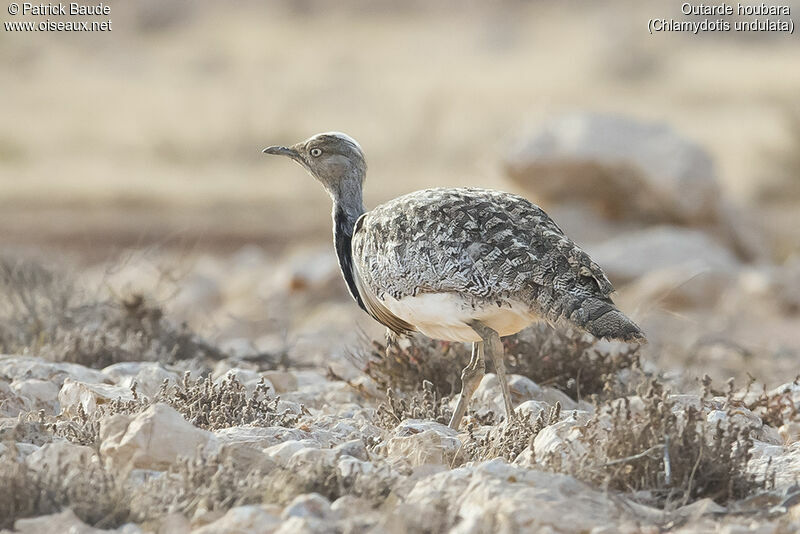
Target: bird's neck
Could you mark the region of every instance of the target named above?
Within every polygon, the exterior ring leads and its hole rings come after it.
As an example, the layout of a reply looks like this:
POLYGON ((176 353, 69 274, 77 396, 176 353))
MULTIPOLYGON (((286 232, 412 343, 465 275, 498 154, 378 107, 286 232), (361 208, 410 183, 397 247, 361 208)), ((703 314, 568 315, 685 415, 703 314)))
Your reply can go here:
POLYGON ((356 221, 365 212, 360 192, 357 196, 349 196, 347 201, 343 201, 339 198, 334 198, 333 215, 333 225, 334 243, 341 271, 351 294, 361 308, 366 310, 356 284, 353 266, 351 243, 356 221))

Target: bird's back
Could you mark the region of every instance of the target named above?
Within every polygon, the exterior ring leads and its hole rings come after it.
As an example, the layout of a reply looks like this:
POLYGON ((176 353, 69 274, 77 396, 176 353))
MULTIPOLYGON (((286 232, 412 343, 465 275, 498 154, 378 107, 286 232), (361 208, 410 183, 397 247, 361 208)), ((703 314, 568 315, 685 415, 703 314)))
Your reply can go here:
POLYGON ((527 307, 531 314, 554 322, 564 318, 600 337, 633 339, 642 337, 639 329, 612 305, 609 295, 614 289, 602 270, 578 247, 571 241, 543 210, 520 196, 498 191, 474 188, 437 188, 419 191, 396 198, 364 214, 356 224, 352 242, 352 251, 356 274, 374 316, 397 330, 409 330, 409 318, 377 317, 388 310, 373 310, 388 301, 395 302, 426 295, 451 295, 477 309, 492 306, 498 308, 527 307))

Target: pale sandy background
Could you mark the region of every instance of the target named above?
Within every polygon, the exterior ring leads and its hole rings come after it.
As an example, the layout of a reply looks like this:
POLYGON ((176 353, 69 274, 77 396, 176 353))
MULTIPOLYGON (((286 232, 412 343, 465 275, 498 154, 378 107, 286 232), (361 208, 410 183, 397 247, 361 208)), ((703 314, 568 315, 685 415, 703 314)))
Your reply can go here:
MULTIPOLYGON (((260 154, 263 145, 295 142, 321 130, 341 130, 359 139, 368 156, 369 170, 366 199, 369 206, 411 190, 438 185, 480 185, 521 192, 504 177, 501 161, 512 142, 562 112, 599 111, 664 122, 711 152, 724 190, 763 226, 772 246, 769 260, 780 265, 798 249, 798 152, 800 148, 800 40, 785 34, 733 35, 647 34, 647 18, 678 16, 678 2, 467 2, 235 2, 140 1, 112 3, 112 33, 0 33, 0 243, 6 251, 36 250, 83 266, 112 257, 129 248, 206 255, 220 262, 247 244, 271 254, 299 244, 326 243, 330 236, 328 198, 313 181, 292 164, 260 154)), ((729 305, 717 304, 701 311, 665 310, 678 324, 667 328, 668 318, 644 319, 654 331, 691 331, 727 336, 770 361, 787 354, 777 373, 783 375, 796 368, 796 320, 773 308, 762 320, 734 312, 732 321, 720 318, 729 305)), ((239 318, 278 314, 255 300, 234 315, 239 318)), ((638 309, 653 309, 621 291, 622 304, 638 309)), ((233 330, 250 338, 267 328, 259 321, 255 328, 233 330)))

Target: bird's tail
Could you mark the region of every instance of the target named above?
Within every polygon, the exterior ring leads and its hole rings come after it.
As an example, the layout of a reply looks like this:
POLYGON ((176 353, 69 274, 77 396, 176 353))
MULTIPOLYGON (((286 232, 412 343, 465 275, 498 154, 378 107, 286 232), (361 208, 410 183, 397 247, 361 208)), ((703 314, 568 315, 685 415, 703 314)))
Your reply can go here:
POLYGON ((573 319, 578 325, 596 337, 634 342, 646 342, 646 337, 640 327, 614 306, 613 302, 607 298, 588 297, 581 304, 581 317, 573 319))

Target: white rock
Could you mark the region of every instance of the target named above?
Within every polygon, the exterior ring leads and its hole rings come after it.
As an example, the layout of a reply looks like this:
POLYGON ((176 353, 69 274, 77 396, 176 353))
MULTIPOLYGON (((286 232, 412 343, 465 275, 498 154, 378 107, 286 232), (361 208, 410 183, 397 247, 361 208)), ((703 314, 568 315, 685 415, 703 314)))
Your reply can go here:
POLYGON ((561 406, 561 412, 564 413, 568 411, 579 409, 586 409, 584 405, 579 406, 577 402, 573 400, 565 393, 557 388, 547 386, 542 388, 542 394, 536 399, 545 402, 553 407, 558 402, 561 406))
POLYGON ((562 533, 567 524, 569 532, 589 532, 593 527, 612 524, 623 513, 613 499, 569 476, 542 472, 508 464, 499 459, 471 467, 449 470, 419 479, 393 518, 405 524, 396 526, 399 531, 423 529, 445 509, 462 520, 449 532, 463 533, 544 531, 546 527, 562 533))
POLYGON ((672 394, 667 397, 669 402, 673 402, 672 412, 681 411, 685 411, 690 407, 699 412, 703 407, 703 401, 698 395, 680 394, 672 394))
POLYGON ((529 420, 532 424, 537 420, 540 414, 544 412, 546 414, 550 409, 550 405, 541 401, 529 400, 522 403, 515 408, 515 413, 520 417, 529 420))
POLYGON ((721 196, 710 156, 703 148, 679 135, 664 124, 643 122, 620 116, 576 113, 559 117, 544 124, 537 133, 522 140, 506 158, 506 170, 511 179, 527 189, 544 203, 576 202, 593 207, 601 214, 613 213, 616 217, 645 222, 654 221, 692 223, 717 219, 721 211, 720 200, 721 196))
POLYGON ((340 444, 334 447, 333 449, 339 456, 344 455, 359 459, 364 461, 368 460, 368 453, 363 441, 360 439, 355 439, 340 444))
POLYGON ((152 399, 160 390, 165 380, 170 384, 176 384, 180 379, 178 373, 165 369, 159 362, 122 362, 104 368, 102 372, 120 386, 130 389, 135 381, 137 392, 152 399))
POLYGON ((299 415, 303 413, 302 406, 295 402, 280 399, 277 404, 276 408, 279 413, 286 412, 292 414, 299 415))
POLYGON ((126 420, 119 416, 111 418, 111 425, 101 425, 101 444, 100 451, 103 456, 111 459, 115 465, 123 466, 129 463, 138 468, 153 469, 162 469, 167 467, 179 457, 193 457, 197 454, 198 448, 217 447, 213 433, 195 427, 184 419, 178 412, 166 404, 159 403, 152 406, 142 413, 126 420))
POLYGON ((434 421, 418 419, 405 419, 397 425, 394 431, 395 434, 401 436, 408 436, 431 430, 446 436, 456 436, 457 432, 448 426, 434 421))
POLYGON ((395 436, 380 444, 377 449, 381 451, 391 460, 397 462, 407 462, 412 468, 424 465, 449 465, 463 445, 453 429, 437 423, 409 420, 401 423, 395 431, 395 436), (419 431, 422 427, 427 429, 419 431))
POLYGON ((286 465, 289 468, 298 470, 303 468, 303 466, 316 465, 320 465, 331 466, 335 463, 338 456, 337 451, 330 449, 322 449, 318 447, 305 447, 296 451, 289 459, 286 465))
POLYGON ((78 364, 62 362, 49 362, 38 357, 28 356, 0 355, 0 376, 4 375, 13 379, 37 379, 54 382, 60 389, 67 377, 77 381, 89 383, 107 383, 107 377, 100 372, 78 364))
POLYGON ((234 507, 227 511, 224 516, 193 531, 193 534, 215 534, 219 533, 234 534, 251 534, 266 534, 274 532, 280 524, 280 518, 272 514, 260 506, 248 505, 234 507))
POLYGON ((256 371, 234 367, 229 369, 219 376, 214 378, 214 383, 219 384, 231 378, 235 378, 239 382, 246 387, 248 395, 252 395, 256 388, 262 380, 267 388, 267 394, 271 397, 276 395, 275 389, 268 379, 264 378, 256 371))
POLYGON ((303 430, 278 427, 260 427, 240 426, 222 429, 214 432, 215 440, 221 454, 231 456, 238 462, 253 463, 266 458, 264 449, 274 446, 288 440, 298 440, 307 439, 309 434, 303 430))
MULTIPOLYGON (((698 230, 678 227, 658 226, 623 234, 597 245, 588 246, 587 251, 613 281, 624 283, 658 272, 675 273, 702 278, 703 283, 710 283, 708 273, 716 277, 725 277, 725 283, 734 284, 740 264, 730 251, 705 233, 698 230)), ((690 283, 691 279, 687 278, 681 282, 690 283)))
POLYGON ((0 458, 4 458, 14 456, 18 462, 23 462, 29 456, 40 449, 40 447, 29 443, 7 441, 5 442, 0 442, 0 458))
POLYGON ((270 381, 278 394, 296 390, 298 386, 298 380, 293 373, 285 371, 266 371, 260 374, 270 381))
POLYGON ((283 512, 282 517, 285 519, 292 517, 308 518, 307 517, 322 519, 329 517, 331 514, 331 506, 329 501, 324 497, 317 493, 312 493, 296 496, 286 507, 283 512))
POLYGON ((0 380, 0 396, 3 400, 0 404, 0 417, 5 418, 7 417, 16 418, 20 413, 29 411, 28 405, 30 401, 17 395, 15 391, 11 388, 11 384, 5 380, 0 380))
POLYGON ((514 402, 523 402, 527 400, 538 398, 542 393, 542 388, 531 379, 522 375, 512 374, 507 377, 509 388, 514 402))
POLYGON ((282 522, 274 534, 327 534, 332 532, 331 524, 329 519, 322 519, 314 517, 304 517, 292 516, 282 522))
POLYGON ((319 448, 319 444, 315 441, 311 439, 303 439, 301 440, 288 440, 266 448, 263 450, 263 454, 279 465, 285 466, 293 455, 302 449, 310 447, 315 447, 319 448))
POLYGON ((14 531, 20 534, 51 534, 57 532, 73 534, 139 534, 143 531, 136 525, 130 523, 113 530, 102 530, 87 525, 77 517, 71 509, 67 508, 59 513, 31 518, 17 520, 14 524, 14 531))
POLYGON ((337 517, 341 518, 353 515, 355 510, 369 510, 373 505, 366 499, 352 495, 343 495, 334 501, 331 505, 331 510, 337 517))
POLYGON ((53 381, 30 378, 29 379, 17 380, 11 384, 11 388, 14 393, 23 400, 25 407, 27 411, 36 411, 43 409, 50 413, 54 413, 58 411, 59 407, 58 397, 59 393, 59 388, 53 381))
POLYGON ((575 421, 569 420, 565 420, 546 427, 540 431, 534 440, 533 446, 535 454, 536 462, 543 463, 549 455, 553 455, 557 454, 566 460, 567 458, 581 455, 585 448, 580 439, 581 434, 580 427, 575 421))
POLYGON ((91 447, 78 445, 65 441, 59 441, 46 444, 36 450, 27 456, 25 460, 27 465, 33 470, 51 471, 58 465, 87 466, 91 463, 98 463, 99 459, 95 451, 91 447))
POLYGON ((72 415, 77 415, 80 405, 86 414, 92 414, 98 406, 118 399, 126 401, 133 399, 133 394, 130 388, 99 383, 87 383, 74 381, 70 378, 66 378, 57 397, 62 411, 72 415))
MULTIPOLYGON (((504 402, 502 398, 502 392, 500 388, 499 380, 495 373, 486 373, 482 379, 471 400, 468 412, 472 412, 479 417, 484 417, 490 413, 494 413, 496 417, 503 417, 505 414, 504 402)), ((455 408, 458 399, 455 397, 450 401, 451 408, 455 408)))
POLYGON ((337 466, 337 468, 340 474, 345 478, 373 472, 376 469, 374 464, 368 461, 364 461, 348 456, 344 456, 339 459, 337 466))

